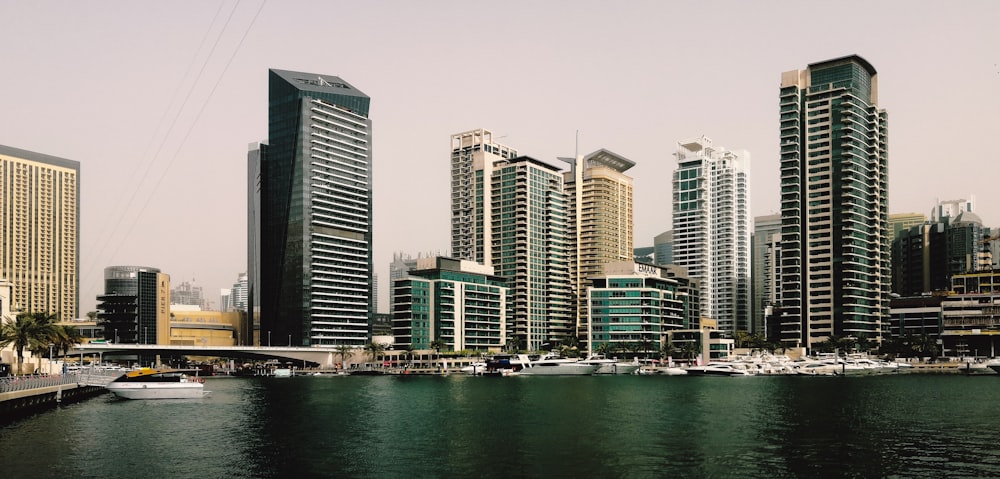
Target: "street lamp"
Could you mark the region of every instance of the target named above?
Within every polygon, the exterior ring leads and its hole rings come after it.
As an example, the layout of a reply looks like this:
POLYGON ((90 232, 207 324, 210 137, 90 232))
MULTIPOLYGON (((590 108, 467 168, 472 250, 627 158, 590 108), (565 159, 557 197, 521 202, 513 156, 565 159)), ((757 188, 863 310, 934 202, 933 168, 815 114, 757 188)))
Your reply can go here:
POLYGON ((271 332, 269 329, 268 334, 268 347, 271 347, 271 332))
POLYGON ((119 341, 118 334, 118 329, 116 328, 114 329, 115 333, 115 343, 116 345, 119 341))
POLYGON ((290 348, 292 344, 291 341, 291 334, 289 334, 288 337, 288 344, 290 348))
POLYGON ((52 366, 53 352, 53 348, 54 344, 50 343, 49 346, 49 374, 51 377, 52 373, 52 366))

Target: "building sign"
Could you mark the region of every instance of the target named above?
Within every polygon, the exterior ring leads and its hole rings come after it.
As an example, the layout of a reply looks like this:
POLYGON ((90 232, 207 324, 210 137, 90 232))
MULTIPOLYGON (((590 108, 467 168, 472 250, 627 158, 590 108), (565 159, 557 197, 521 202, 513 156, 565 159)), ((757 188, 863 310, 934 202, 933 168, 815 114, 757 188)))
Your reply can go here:
POLYGON ((645 277, 661 277, 661 268, 651 265, 639 263, 634 263, 634 274, 645 277))

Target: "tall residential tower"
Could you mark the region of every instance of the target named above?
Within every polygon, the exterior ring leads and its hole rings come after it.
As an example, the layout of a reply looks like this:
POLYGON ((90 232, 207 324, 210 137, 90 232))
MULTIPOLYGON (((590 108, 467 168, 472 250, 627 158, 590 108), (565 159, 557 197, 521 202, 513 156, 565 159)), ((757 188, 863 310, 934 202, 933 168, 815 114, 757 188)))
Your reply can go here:
POLYGON ((711 140, 703 136, 678 143, 676 155, 678 166, 673 175, 673 263, 688 268, 689 275, 700 280, 702 286, 700 301, 701 315, 718 320, 718 329, 729 332, 750 330, 750 243, 749 154, 745 151, 731 151, 713 145, 711 140))
POLYGON ((788 347, 810 347, 832 336, 866 338, 874 342, 881 340, 884 317, 887 321, 891 278, 887 210, 887 188, 888 168, 886 111, 878 107, 876 68, 861 57, 853 55, 811 64, 806 69, 784 72, 781 77, 780 96, 781 268, 780 340, 788 347))
POLYGON ((331 345, 363 345, 368 341, 370 317, 374 312, 372 253, 372 157, 369 97, 339 77, 271 69, 269 73, 269 141, 250 150, 250 173, 258 176, 250 179, 249 252, 251 261, 248 306, 254 317, 259 306, 258 342, 267 336, 286 339, 294 346, 331 345))

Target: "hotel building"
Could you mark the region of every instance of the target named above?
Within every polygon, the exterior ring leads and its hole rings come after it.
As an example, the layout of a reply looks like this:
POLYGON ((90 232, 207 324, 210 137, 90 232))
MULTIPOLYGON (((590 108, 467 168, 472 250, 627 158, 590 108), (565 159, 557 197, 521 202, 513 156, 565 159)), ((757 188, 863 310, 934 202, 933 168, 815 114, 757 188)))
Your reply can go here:
POLYGON ((74 161, 6 146, 0 145, 0 248, 0 277, 9 281, 12 287, 11 308, 21 312, 55 314, 59 320, 68 321, 77 318, 79 298, 79 250, 80 164, 74 161))

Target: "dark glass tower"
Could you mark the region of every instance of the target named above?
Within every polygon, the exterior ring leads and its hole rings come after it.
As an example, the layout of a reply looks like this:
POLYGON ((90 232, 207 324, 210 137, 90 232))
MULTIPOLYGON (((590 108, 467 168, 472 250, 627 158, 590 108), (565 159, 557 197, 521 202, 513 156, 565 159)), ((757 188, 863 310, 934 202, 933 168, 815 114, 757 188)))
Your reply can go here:
POLYGON ((372 160, 369 97, 338 77, 270 69, 269 74, 269 137, 266 147, 250 150, 250 172, 259 176, 250 180, 250 300, 251 318, 259 311, 258 341, 263 346, 364 345, 369 338, 369 321, 374 309, 372 251, 372 160))
POLYGON ((783 72, 780 93, 781 235, 780 271, 781 279, 780 312, 781 341, 788 347, 810 347, 832 336, 866 338, 874 342, 881 339, 884 318, 888 319, 888 302, 891 282, 887 206, 887 113, 878 107, 876 70, 870 63, 856 55, 810 64, 806 70, 783 72))

